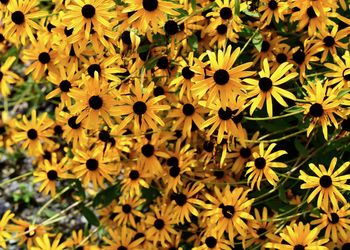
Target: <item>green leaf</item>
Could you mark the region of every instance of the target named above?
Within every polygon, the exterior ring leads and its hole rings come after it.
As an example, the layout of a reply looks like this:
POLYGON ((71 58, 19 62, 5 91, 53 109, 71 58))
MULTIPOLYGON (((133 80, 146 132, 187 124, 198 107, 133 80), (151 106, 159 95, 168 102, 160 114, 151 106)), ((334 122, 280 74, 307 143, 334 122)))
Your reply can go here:
POLYGON ((114 200, 118 198, 121 195, 120 184, 118 183, 106 189, 99 192, 95 197, 93 201, 93 206, 96 207, 100 205, 102 206, 100 207, 104 207, 108 205, 114 200))
POLYGON ((196 10, 196 0, 191 0, 191 4, 193 11, 196 10))
POLYGON ((85 189, 83 188, 80 180, 76 179, 75 182, 76 191, 79 197, 83 200, 86 198, 85 191, 85 189))
POLYGON ((188 16, 188 12, 185 10, 180 8, 175 10, 179 13, 181 14, 176 17, 179 18, 180 18, 188 16))
POLYGON ((279 187, 278 191, 278 195, 281 201, 282 200, 284 203, 289 204, 288 200, 286 196, 286 191, 284 187, 282 186, 280 187, 279 187))
POLYGON ((100 223, 99 222, 98 218, 96 216, 93 211, 86 207, 83 207, 81 210, 81 211, 83 215, 91 225, 98 226, 99 226, 100 223))
POLYGON ((235 11, 234 11, 237 16, 239 16, 240 12, 240 0, 235 0, 235 11))
POLYGON ((306 148, 296 139, 294 142, 294 145, 298 152, 301 156, 306 156, 307 154, 308 153, 306 148))
POLYGON ((146 70, 148 70, 153 69, 156 65, 158 61, 159 58, 151 58, 151 59, 147 61, 146 66, 145 64, 146 70))
POLYGON ((189 45, 192 50, 197 50, 198 48, 198 40, 196 35, 194 34, 188 38, 189 45))
POLYGON ((256 33, 252 40, 252 42, 256 49, 260 52, 261 50, 263 39, 262 35, 260 33, 256 33))
POLYGON ((348 93, 350 92, 350 88, 349 88, 342 90, 338 93, 337 98, 338 99, 342 98, 343 97, 348 93))
POLYGON ((149 49, 149 44, 145 44, 147 45, 143 45, 139 47, 138 46, 137 52, 139 53, 143 53, 148 51, 149 49))

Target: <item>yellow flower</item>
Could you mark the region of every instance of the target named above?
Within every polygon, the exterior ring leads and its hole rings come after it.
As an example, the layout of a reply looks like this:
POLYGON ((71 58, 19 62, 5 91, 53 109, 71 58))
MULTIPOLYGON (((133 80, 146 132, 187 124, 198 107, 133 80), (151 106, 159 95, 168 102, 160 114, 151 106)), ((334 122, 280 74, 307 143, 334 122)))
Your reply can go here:
POLYGON ((350 190, 350 185, 346 185, 346 181, 350 178, 350 174, 340 176, 340 174, 346 170, 350 164, 350 162, 346 162, 335 170, 335 167, 338 159, 334 156, 327 171, 323 164, 319 164, 319 168, 313 163, 309 164, 309 168, 318 176, 311 176, 307 174, 301 169, 299 178, 305 182, 301 185, 301 189, 306 189, 315 188, 309 196, 308 195, 307 202, 309 203, 318 195, 317 203, 317 207, 324 209, 325 211, 329 211, 330 208, 337 209, 339 208, 338 203, 340 200, 343 204, 347 204, 347 201, 338 189, 350 190))
POLYGON ((12 238, 12 237, 7 228, 7 225, 10 220, 16 215, 9 210, 7 210, 3 215, 0 221, 0 246, 5 249, 7 248, 6 244, 6 240, 8 240, 12 238))
POLYGON ((255 97, 249 102, 250 108, 250 114, 251 116, 256 108, 262 109, 265 102, 266 102, 268 116, 271 117, 273 116, 273 112, 272 97, 276 99, 278 103, 285 107, 288 107, 288 105, 281 96, 294 100, 297 98, 293 94, 284 89, 278 86, 296 77, 298 74, 297 72, 291 73, 286 76, 284 75, 294 66, 286 62, 281 64, 274 72, 270 72, 270 68, 266 57, 263 62, 263 68, 259 73, 260 79, 258 80, 252 79, 251 78, 242 80, 250 85, 246 86, 245 87, 248 93, 247 94, 248 98, 255 97))
POLYGON ((260 185, 263 177, 265 177, 268 182, 275 187, 279 179, 275 172, 271 168, 285 168, 288 166, 284 163, 280 162, 274 162, 275 159, 287 153, 286 151, 282 150, 277 151, 272 153, 273 148, 278 144, 272 143, 265 151, 263 141, 259 145, 259 153, 253 152, 254 161, 249 161, 246 165, 249 169, 247 170, 246 175, 249 175, 247 179, 248 185, 251 181, 251 186, 253 189, 256 183, 259 191, 260 189, 260 185))

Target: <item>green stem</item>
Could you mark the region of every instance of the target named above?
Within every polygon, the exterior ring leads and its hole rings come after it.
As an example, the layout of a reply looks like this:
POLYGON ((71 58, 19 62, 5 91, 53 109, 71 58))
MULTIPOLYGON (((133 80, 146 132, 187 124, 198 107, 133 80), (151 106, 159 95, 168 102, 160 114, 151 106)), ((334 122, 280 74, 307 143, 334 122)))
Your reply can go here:
POLYGON ((28 172, 24 174, 17 176, 11 179, 5 181, 1 183, 0 182, 0 187, 1 187, 15 181, 31 175, 32 175, 33 172, 31 171, 29 172, 28 172))
POLYGON ((56 199, 60 197, 60 196, 71 188, 73 187, 74 183, 72 184, 67 187, 66 187, 62 190, 49 200, 39 209, 34 218, 33 223, 34 225, 37 219, 48 206, 56 199))
POLYGON ((269 117, 244 117, 245 119, 250 120, 254 120, 258 121, 269 120, 279 119, 291 116, 305 112, 303 111, 305 110, 300 110, 295 112, 284 114, 284 115, 269 117))

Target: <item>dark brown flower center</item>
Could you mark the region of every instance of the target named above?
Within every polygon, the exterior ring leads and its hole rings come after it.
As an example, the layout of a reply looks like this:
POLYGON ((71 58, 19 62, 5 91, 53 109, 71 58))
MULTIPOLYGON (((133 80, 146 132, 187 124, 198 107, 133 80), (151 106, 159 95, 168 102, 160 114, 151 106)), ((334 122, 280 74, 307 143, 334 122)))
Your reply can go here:
POLYGON ((210 236, 205 239, 205 244, 206 244, 208 248, 214 248, 217 244, 217 239, 212 236, 210 236))
POLYGON ((146 104, 142 101, 138 101, 133 104, 133 109, 134 113, 138 115, 142 115, 146 113, 147 109, 147 108, 146 104))
POLYGON ((192 104, 188 103, 187 103, 183 105, 182 110, 183 114, 186 116, 190 116, 194 114, 195 110, 194 106, 192 104))
POLYGON ((181 74, 182 72, 182 75, 184 78, 189 80, 190 79, 194 76, 194 72, 190 70, 190 68, 191 67, 187 66, 183 68, 181 74))
POLYGON ((33 129, 29 129, 27 132, 27 136, 30 140, 34 140, 37 139, 38 135, 37 131, 36 130, 32 128, 33 129))
POLYGON ((16 11, 11 14, 11 19, 15 24, 19 25, 23 24, 25 20, 25 16, 24 16, 23 12, 20 11, 16 11))
POLYGON ((231 219, 234 216, 235 210, 234 206, 230 205, 223 205, 222 208, 222 214, 223 214, 225 218, 231 219))
POLYGON ((150 144, 146 144, 142 146, 141 151, 144 156, 148 158, 152 156, 153 156, 155 150, 153 145, 150 144))
POLYGON ((277 9, 278 5, 278 3, 274 0, 270 0, 268 4, 268 7, 272 10, 273 10, 277 9))
POLYGON ((159 230, 163 229, 165 225, 164 220, 160 219, 156 219, 154 222, 154 227, 159 230))
POLYGON ((137 180, 138 179, 140 175, 138 171, 136 170, 131 170, 129 174, 129 178, 132 180, 137 180))
POLYGON ((232 111, 231 109, 227 107, 226 110, 225 110, 221 108, 219 109, 218 114, 218 115, 220 119, 225 121, 231 119, 232 115, 232 111))
POLYGON ((89 65, 89 66, 87 70, 90 77, 94 77, 94 72, 96 71, 100 76, 101 72, 101 66, 100 68, 99 64, 93 64, 89 65))
POLYGON ((228 29, 226 25, 225 24, 221 24, 217 26, 216 30, 218 34, 222 35, 226 34, 228 29))
POLYGON ((303 64, 305 60, 305 52, 304 54, 303 50, 300 49, 298 50, 294 53, 293 53, 292 57, 295 62, 299 65, 303 64))
POLYGON ((129 204, 124 204, 122 207, 122 211, 127 214, 131 212, 132 208, 129 204))
POLYGON ((269 78, 267 77, 263 77, 259 79, 259 88, 264 92, 268 92, 272 87, 272 80, 269 78))
POLYGON ((312 6, 310 6, 309 8, 308 6, 307 13, 307 14, 310 19, 318 17, 317 16, 317 15, 314 10, 312 6))
POLYGON ((89 105, 92 109, 96 110, 100 109, 103 105, 103 101, 101 97, 97 95, 93 96, 92 95, 89 99, 89 105))
POLYGON ((256 168, 261 170, 262 169, 266 166, 266 161, 263 157, 259 157, 255 159, 255 162, 254 160, 255 166, 256 168))
POLYGON ((177 23, 173 20, 169 20, 165 23, 164 27, 164 31, 165 29, 166 34, 170 35, 174 35, 179 31, 177 23))
POLYGON ((331 213, 330 216, 332 218, 328 218, 328 220, 331 224, 335 224, 339 222, 339 218, 340 219, 337 213, 331 213))
POLYGON ((325 45, 325 46, 330 47, 332 47, 335 43, 335 41, 333 37, 331 36, 326 36, 323 40, 323 41, 325 45))
POLYGON ((158 5, 158 1, 156 0, 144 0, 142 1, 143 7, 144 9, 148 11, 153 11, 157 9, 158 5))
POLYGON ((226 85, 224 84, 228 83, 230 77, 228 72, 227 71, 223 69, 220 69, 215 72, 213 78, 214 76, 214 80, 216 84, 221 85, 226 85))
POLYGON ((38 59, 42 64, 46 64, 49 63, 51 58, 50 57, 49 53, 45 52, 41 52, 39 55, 38 59))
POLYGON ((95 15, 96 11, 95 7, 90 4, 85 4, 87 5, 84 5, 81 11, 82 15, 86 18, 91 18, 95 15))
POLYGON ((70 88, 71 88, 71 84, 68 80, 64 80, 60 82, 59 87, 62 92, 69 92, 70 88))
POLYGON ((321 187, 326 188, 330 187, 332 185, 332 181, 331 177, 327 175, 324 175, 320 178, 319 182, 321 186, 321 187))
POLYGON ((76 129, 80 128, 80 123, 77 123, 76 121, 78 116, 73 116, 68 119, 68 123, 69 127, 73 128, 71 129, 76 129))
POLYGON ((53 170, 49 170, 47 173, 47 178, 52 181, 57 180, 58 176, 57 171, 53 170))
POLYGON ((324 110, 321 104, 317 103, 310 105, 310 108, 309 112, 311 116, 316 117, 321 117, 323 115, 324 111, 324 110))
POLYGON ((230 19, 233 15, 232 10, 228 7, 224 7, 220 9, 220 17, 225 20, 226 20, 230 19))
POLYGON ((88 159, 86 162, 86 166, 88 170, 93 171, 97 170, 98 166, 99 165, 97 160, 95 159, 88 159))

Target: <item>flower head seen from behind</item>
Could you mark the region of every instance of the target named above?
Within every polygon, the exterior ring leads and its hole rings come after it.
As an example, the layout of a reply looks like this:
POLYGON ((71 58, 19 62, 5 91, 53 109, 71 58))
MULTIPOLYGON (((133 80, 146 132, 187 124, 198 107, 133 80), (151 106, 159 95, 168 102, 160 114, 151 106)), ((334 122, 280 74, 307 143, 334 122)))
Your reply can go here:
POLYGON ((45 234, 41 237, 37 237, 36 240, 37 246, 35 247, 31 247, 30 250, 62 250, 66 249, 66 247, 64 243, 60 243, 61 235, 62 234, 58 234, 55 238, 51 244, 49 237, 49 235, 47 234, 45 234))

